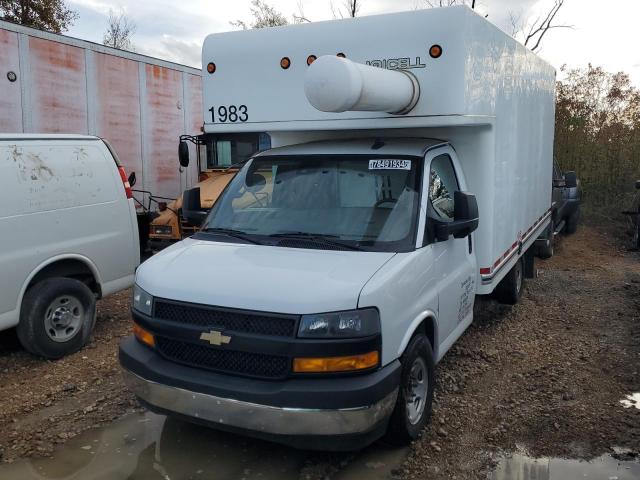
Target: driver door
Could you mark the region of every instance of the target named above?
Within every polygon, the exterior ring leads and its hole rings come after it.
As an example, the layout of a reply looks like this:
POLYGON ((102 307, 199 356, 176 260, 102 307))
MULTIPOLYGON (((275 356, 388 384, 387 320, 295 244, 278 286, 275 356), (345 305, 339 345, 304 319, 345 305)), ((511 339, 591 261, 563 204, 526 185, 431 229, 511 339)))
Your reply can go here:
POLYGON ((425 180, 426 190, 423 194, 427 200, 426 211, 425 244, 432 242, 436 261, 435 269, 438 279, 438 334, 440 341, 440 355, 444 353, 472 321, 475 297, 476 267, 476 259, 474 253, 473 234, 456 240, 452 235, 445 241, 436 241, 433 227, 436 222, 450 222, 454 220, 454 191, 459 190, 465 191, 466 187, 455 153, 451 147, 444 147, 428 152, 425 157, 425 180))

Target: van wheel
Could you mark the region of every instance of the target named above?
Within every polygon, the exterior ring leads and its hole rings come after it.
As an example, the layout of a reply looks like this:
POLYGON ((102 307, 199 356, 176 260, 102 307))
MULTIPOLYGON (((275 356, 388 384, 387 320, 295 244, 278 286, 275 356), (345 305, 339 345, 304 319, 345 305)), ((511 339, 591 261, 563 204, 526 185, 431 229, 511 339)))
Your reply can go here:
POLYGON ((93 292, 83 283, 74 279, 60 277, 43 280, 30 288, 23 299, 17 333, 21 343, 26 350, 36 355, 51 359, 56 359, 79 350, 88 340, 95 324, 96 308, 96 302, 93 292))
POLYGON ((511 305, 517 304, 521 296, 524 284, 524 275, 523 258, 519 258, 514 266, 495 289, 495 298, 501 303, 511 305))
POLYGON ((429 340, 422 334, 417 334, 410 342, 401 358, 402 370, 397 402, 391 416, 386 437, 389 442, 398 445, 406 444, 419 437, 431 414, 434 385, 434 378, 435 368, 432 350, 429 340))

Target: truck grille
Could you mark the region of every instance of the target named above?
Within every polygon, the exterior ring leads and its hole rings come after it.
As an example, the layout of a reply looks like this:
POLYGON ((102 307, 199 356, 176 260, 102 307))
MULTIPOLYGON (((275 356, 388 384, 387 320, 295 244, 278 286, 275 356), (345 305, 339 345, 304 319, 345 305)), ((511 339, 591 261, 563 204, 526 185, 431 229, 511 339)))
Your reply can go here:
POLYGON ((256 312, 235 311, 188 304, 175 303, 156 299, 154 306, 154 317, 165 320, 212 328, 217 330, 285 337, 291 337, 295 335, 296 321, 294 317, 268 315, 256 312))
POLYGON ((290 362, 288 357, 218 349, 189 343, 160 336, 156 336, 156 346, 158 351, 169 360, 195 367, 228 373, 257 377, 276 379, 284 378, 289 374, 290 362))

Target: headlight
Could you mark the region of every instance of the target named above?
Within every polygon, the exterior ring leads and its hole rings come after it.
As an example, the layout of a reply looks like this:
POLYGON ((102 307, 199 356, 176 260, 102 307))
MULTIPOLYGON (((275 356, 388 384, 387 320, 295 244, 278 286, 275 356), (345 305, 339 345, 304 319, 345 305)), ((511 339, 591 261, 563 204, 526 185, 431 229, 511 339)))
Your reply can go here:
POLYGON ((138 311, 145 314, 150 316, 152 312, 153 301, 153 297, 148 293, 141 288, 136 284, 134 284, 133 291, 133 308, 138 311))
POLYGON ((303 315, 301 319, 298 336, 302 338, 343 338, 366 337, 380 333, 380 321, 378 311, 372 308, 368 309, 308 315, 303 315))

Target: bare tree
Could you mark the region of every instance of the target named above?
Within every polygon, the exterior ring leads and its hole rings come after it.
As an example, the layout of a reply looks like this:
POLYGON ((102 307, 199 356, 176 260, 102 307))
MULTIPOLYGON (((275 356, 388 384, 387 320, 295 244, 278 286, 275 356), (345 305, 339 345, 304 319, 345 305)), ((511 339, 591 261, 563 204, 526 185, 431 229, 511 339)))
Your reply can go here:
POLYGON ((336 9, 332 1, 330 2, 330 6, 332 14, 335 19, 342 18, 354 18, 358 16, 362 4, 362 0, 344 0, 342 8, 338 8, 336 9))
POLYGON ((124 50, 133 50, 131 39, 136 30, 136 25, 134 21, 128 17, 123 9, 122 9, 117 13, 110 9, 109 11, 108 26, 103 38, 103 44, 107 46, 124 50))
POLYGON ((311 23, 311 20, 307 17, 306 16, 304 12, 304 5, 302 0, 298 0, 297 7, 298 5, 298 12, 297 14, 293 14, 293 23, 299 24, 304 23, 311 23))
MULTIPOLYGON (((534 52, 539 50, 543 39, 549 30, 560 28, 572 28, 572 25, 560 24, 554 23, 559 10, 563 7, 565 0, 554 0, 553 4, 545 15, 538 17, 532 21, 529 19, 522 20, 522 13, 517 13, 509 10, 510 32, 511 36, 519 40, 534 52)), ((447 7, 457 5, 467 5, 475 10, 478 2, 475 0, 423 0, 424 4, 429 8, 442 7, 447 7)))
POLYGON ((61 33, 67 30, 78 17, 77 12, 69 9, 63 0, 0 0, 0 18, 8 21, 43 30, 51 31, 57 33, 61 33))
POLYGON ((527 33, 524 37, 523 44, 535 52, 540 48, 542 40, 549 30, 560 28, 572 28, 572 25, 560 24, 555 24, 554 21, 559 11, 564 4, 565 0, 555 0, 553 5, 545 16, 536 18, 536 20, 531 23, 527 33))
POLYGON ((272 6, 261 0, 252 0, 250 11, 254 19, 250 24, 242 20, 238 20, 234 22, 230 22, 232 26, 240 27, 245 30, 251 28, 253 29, 287 25, 289 23, 286 17, 272 6))
POLYGON ((354 18, 358 15, 361 6, 361 2, 357 0, 345 0, 345 6, 347 10, 349 17, 354 18))
POLYGON ((467 5, 474 9, 476 5, 476 0, 424 0, 427 6, 431 8, 440 7, 448 7, 456 5, 467 5))

